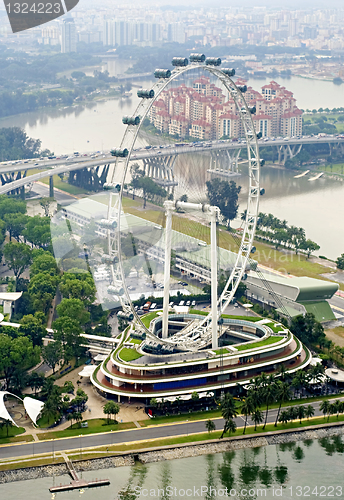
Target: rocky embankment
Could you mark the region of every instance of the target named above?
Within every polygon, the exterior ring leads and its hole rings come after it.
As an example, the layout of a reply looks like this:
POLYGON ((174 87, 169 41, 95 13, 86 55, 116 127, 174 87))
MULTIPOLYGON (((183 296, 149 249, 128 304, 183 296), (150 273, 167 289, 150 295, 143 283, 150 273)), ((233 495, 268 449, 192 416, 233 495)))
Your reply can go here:
MULTIPOLYGON (((160 461, 191 457, 209 454, 219 453, 246 448, 250 448, 294 442, 310 439, 316 439, 333 436, 344 435, 344 422, 339 422, 335 424, 325 424, 316 427, 311 426, 298 430, 290 430, 271 432, 252 437, 252 435, 246 436, 239 436, 231 438, 226 438, 222 440, 215 440, 202 444, 186 444, 176 445, 171 447, 167 446, 157 449, 138 452, 132 452, 111 457, 93 459, 73 462, 75 468, 77 472, 95 470, 134 465, 136 461, 146 464, 160 461)), ((15 481, 67 475, 67 470, 64 464, 53 465, 25 468, 6 471, 0 471, 0 484, 15 481)))

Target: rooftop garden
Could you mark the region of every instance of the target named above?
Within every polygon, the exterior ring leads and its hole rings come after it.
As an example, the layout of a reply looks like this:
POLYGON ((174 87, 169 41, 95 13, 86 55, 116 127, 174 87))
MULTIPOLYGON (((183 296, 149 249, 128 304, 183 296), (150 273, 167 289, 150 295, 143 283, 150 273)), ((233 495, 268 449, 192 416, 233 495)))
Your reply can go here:
POLYGON ((276 343, 286 338, 283 336, 271 336, 266 339, 261 341, 260 341, 252 343, 237 345, 239 346, 235 347, 238 351, 250 350, 256 348, 262 347, 276 343))
POLYGON ((127 362, 135 360, 143 356, 139 353, 134 349, 126 348, 123 348, 118 354, 118 355, 122 360, 127 362))

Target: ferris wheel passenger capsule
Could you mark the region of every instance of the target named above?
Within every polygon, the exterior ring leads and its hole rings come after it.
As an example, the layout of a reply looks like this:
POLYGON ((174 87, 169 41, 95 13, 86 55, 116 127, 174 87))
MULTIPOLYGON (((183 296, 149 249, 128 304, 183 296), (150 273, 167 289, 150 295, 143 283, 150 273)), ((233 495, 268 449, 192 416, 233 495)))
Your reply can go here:
POLYGON ((115 149, 110 151, 111 155, 117 157, 127 157, 129 152, 128 153, 128 149, 124 148, 125 149, 115 149))
POLYGON ((171 71, 168 69, 156 69, 154 72, 154 76, 155 78, 164 79, 169 79, 171 76, 171 71))
POLYGON ((149 89, 140 89, 137 91, 137 96, 140 98, 150 99, 155 97, 154 96, 155 94, 153 89, 147 90, 149 89))
POLYGON ((245 85, 239 85, 237 86, 238 90, 242 93, 245 93, 247 90, 247 86, 245 85))
POLYGON ((221 58, 215 58, 209 57, 205 59, 205 64, 211 66, 220 66, 222 61, 221 62, 221 58))
POLYGON ((235 69, 231 68, 224 68, 223 67, 222 72, 225 74, 230 77, 231 77, 235 76, 235 69))
POLYGON ((179 57, 174 57, 172 60, 172 65, 178 67, 186 67, 188 64, 188 60, 187 58, 179 57))
POLYGON ((205 60, 206 59, 204 54, 195 53, 191 53, 193 54, 190 54, 190 62, 193 63, 193 62, 198 63, 203 63, 205 60))

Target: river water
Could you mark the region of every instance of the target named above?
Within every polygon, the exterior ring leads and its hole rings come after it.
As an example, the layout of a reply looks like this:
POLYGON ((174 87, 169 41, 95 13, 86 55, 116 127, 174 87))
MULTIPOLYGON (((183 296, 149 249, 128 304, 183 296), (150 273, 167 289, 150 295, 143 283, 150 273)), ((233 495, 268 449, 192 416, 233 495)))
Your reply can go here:
MULTIPOLYGON (((335 437, 249 449, 245 449, 226 453, 174 460, 135 466, 101 470, 83 473, 84 479, 109 478, 111 485, 95 490, 76 491, 56 494, 59 500, 83 498, 85 500, 93 500, 97 494, 97 500, 129 500, 149 498, 169 498, 176 500, 187 498, 201 498, 205 499, 230 498, 241 500, 265 498, 271 500, 279 497, 288 500, 299 498, 343 498, 343 459, 344 445, 342 437, 335 437)), ((53 485, 70 483, 70 479, 67 475, 62 477, 38 479, 0 485, 0 497, 4 499, 29 500, 42 500, 53 498, 48 489, 53 485)))
MULTIPOLYGON (((315 181, 309 181, 307 177, 298 179, 294 178, 295 173, 280 169, 265 166, 262 170, 262 184, 267 193, 261 199, 260 210, 287 220, 289 224, 305 228, 307 237, 315 241, 321 246, 319 254, 334 259, 344 252, 344 233, 342 229, 342 216, 344 208, 344 182, 321 178, 315 181)), ((139 102, 134 86, 131 98, 96 102, 63 109, 42 110, 10 117, 0 120, 0 127, 18 126, 24 128, 29 136, 41 139, 42 145, 59 154, 77 151, 95 151, 113 148, 120 144, 125 128, 121 121, 124 114, 132 115, 139 102)), ((276 78, 278 82, 294 92, 298 105, 302 108, 335 107, 344 106, 344 85, 337 86, 330 82, 311 80, 295 77, 287 79, 276 78)), ((101 67, 113 75, 122 73, 130 66, 130 61, 121 61, 111 59, 101 67)), ((240 202, 240 212, 245 208, 245 188, 247 180, 244 175, 239 181, 243 186, 243 195, 240 202)), ((269 80, 253 79, 248 82, 257 90, 269 80)), ((153 79, 134 83, 134 85, 141 85, 145 88, 151 87, 153 79)))

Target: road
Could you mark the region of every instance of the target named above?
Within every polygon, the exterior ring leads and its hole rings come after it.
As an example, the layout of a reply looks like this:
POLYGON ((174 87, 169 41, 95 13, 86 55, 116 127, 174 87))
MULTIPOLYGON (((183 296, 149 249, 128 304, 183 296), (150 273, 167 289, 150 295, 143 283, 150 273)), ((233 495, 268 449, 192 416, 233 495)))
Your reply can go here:
MULTIPOLYGON (((73 196, 69 195, 69 194, 56 189, 54 189, 54 197, 56 201, 60 204, 75 202, 77 199, 73 196)), ((50 197, 49 186, 42 183, 36 182, 33 187, 32 191, 41 197, 50 197)))
MULTIPOLYGON (((0 174, 37 169, 55 169, 58 167, 65 166, 67 172, 69 167, 77 165, 77 168, 105 165, 116 162, 117 158, 113 156, 108 151, 100 153, 89 152, 79 155, 66 158, 58 158, 47 160, 36 160, 38 159, 22 160, 19 162, 7 162, 0 163, 0 174)), ((214 141, 198 142, 197 145, 190 143, 184 146, 177 147, 173 145, 166 144, 161 146, 155 146, 148 149, 143 148, 134 150, 131 155, 131 159, 138 160, 182 154, 191 153, 197 153, 214 150, 218 151, 225 150, 234 150, 246 147, 246 140, 240 140, 214 141)), ((288 140, 275 138, 268 140, 262 139, 258 140, 259 147, 276 146, 295 146, 307 144, 326 143, 344 143, 344 137, 331 136, 321 137, 313 137, 306 136, 298 138, 296 137, 288 140)))
MULTIPOLYGON (((139 441, 145 441, 160 438, 172 438, 176 436, 205 432, 205 421, 188 422, 186 421, 182 423, 156 426, 145 428, 138 428, 131 430, 111 432, 100 434, 87 435, 68 438, 23 444, 9 445, 4 445, 0 447, 0 460, 48 453, 72 450, 78 450, 92 447, 109 446, 117 444, 128 443, 139 441)), ((274 423, 278 409, 269 410, 268 417, 268 423, 274 423)), ((217 430, 222 430, 224 422, 223 418, 213 420, 217 430)), ((237 427, 243 427, 245 419, 241 415, 235 419, 237 427)), ((315 416, 323 416, 319 409, 320 402, 314 402, 313 406, 315 410, 315 416)), ((248 425, 253 425, 252 420, 248 418, 248 425)), ((338 399, 344 400, 343 397, 338 399)))

